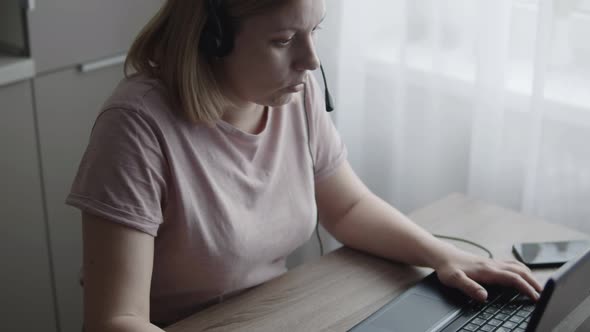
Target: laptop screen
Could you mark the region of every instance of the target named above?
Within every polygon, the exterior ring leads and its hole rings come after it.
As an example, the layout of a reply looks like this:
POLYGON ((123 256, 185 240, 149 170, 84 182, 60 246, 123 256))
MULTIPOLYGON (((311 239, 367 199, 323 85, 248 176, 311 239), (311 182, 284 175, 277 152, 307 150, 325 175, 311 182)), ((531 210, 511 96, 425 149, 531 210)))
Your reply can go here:
POLYGON ((551 332, 568 331, 590 331, 590 296, 587 296, 584 301, 583 301, 556 326, 551 332))
MULTIPOLYGON (((587 279, 590 274, 590 251, 588 251, 577 259, 568 263, 560 268, 549 281, 547 285, 552 291, 547 294, 549 298, 544 308, 537 308, 531 323, 538 318, 538 324, 532 329, 533 326, 529 326, 531 331, 550 331, 554 332, 569 331, 590 331, 590 284, 587 279)), ((544 302, 543 293, 540 302, 544 302)))

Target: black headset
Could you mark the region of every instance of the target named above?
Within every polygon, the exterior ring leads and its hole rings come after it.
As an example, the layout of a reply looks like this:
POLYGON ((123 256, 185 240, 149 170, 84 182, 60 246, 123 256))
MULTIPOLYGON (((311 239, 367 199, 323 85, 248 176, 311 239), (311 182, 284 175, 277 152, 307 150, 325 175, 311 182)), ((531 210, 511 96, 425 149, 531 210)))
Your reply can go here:
MULTIPOLYGON (((223 0, 206 0, 208 16, 199 40, 199 50, 211 57, 221 58, 228 55, 233 50, 234 46, 235 26, 223 5, 223 0)), ((334 103, 328 88, 327 81, 323 67, 320 63, 320 68, 324 84, 325 92, 325 99, 326 111, 330 112, 334 110, 334 103)))
POLYGON ((199 45, 199 49, 206 54, 213 57, 223 57, 227 55, 233 50, 234 44, 235 27, 226 10, 223 8, 221 0, 207 0, 206 3, 208 16, 200 37, 199 45))

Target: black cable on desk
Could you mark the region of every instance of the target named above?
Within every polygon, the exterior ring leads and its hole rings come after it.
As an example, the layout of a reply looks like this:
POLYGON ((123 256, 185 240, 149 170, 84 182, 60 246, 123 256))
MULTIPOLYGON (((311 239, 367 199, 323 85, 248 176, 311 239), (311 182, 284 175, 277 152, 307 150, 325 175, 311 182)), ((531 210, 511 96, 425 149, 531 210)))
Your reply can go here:
POLYGON ((461 238, 436 234, 432 234, 438 238, 461 242, 474 246, 486 252, 489 257, 489 258, 493 258, 493 255, 491 251, 483 246, 479 244, 472 241, 461 238))

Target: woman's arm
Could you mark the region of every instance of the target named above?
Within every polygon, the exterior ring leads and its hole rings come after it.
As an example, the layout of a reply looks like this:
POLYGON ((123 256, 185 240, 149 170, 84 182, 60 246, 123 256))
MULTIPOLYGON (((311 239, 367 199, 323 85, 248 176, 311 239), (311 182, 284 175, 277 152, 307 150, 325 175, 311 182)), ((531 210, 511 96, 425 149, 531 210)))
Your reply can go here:
POLYGON ((163 331, 149 322, 149 298, 153 263, 154 243, 154 238, 150 235, 83 212, 83 254, 84 268, 83 272, 84 284, 84 332, 159 332, 163 331))
POLYGON ((347 246, 393 260, 409 264, 434 268, 442 282, 449 286, 460 289, 475 299, 484 300, 488 295, 478 282, 503 284, 512 286, 535 299, 542 287, 533 277, 529 269, 516 261, 502 262, 472 255, 436 238, 414 223, 396 209, 373 194, 354 173, 346 161, 332 176, 319 182, 316 186, 316 197, 321 220, 325 228, 338 240, 347 246))

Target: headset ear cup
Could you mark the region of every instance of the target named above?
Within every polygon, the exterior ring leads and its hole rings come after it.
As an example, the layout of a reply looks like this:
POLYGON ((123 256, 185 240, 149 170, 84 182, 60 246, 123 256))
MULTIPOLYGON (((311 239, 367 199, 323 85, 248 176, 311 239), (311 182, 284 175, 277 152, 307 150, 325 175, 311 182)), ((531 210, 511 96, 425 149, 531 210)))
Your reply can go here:
POLYGON ((223 32, 218 28, 218 24, 215 24, 211 18, 209 18, 206 23, 201 34, 199 44, 199 49, 207 54, 212 56, 216 56, 221 43, 221 36, 223 32))
POLYGON ((213 1, 209 0, 208 3, 208 17, 200 37, 199 45, 199 49, 208 55, 218 57, 223 57, 230 53, 233 48, 233 26, 230 19, 221 6, 216 6, 213 1))

